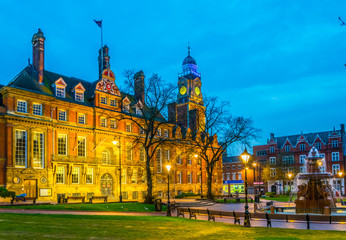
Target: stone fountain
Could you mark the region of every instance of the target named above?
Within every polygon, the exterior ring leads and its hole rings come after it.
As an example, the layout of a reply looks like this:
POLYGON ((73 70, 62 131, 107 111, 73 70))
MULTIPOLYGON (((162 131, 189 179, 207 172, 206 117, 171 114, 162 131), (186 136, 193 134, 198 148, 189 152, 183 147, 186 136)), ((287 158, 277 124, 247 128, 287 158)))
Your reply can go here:
POLYGON ((321 166, 325 165, 325 162, 323 158, 319 156, 317 149, 313 147, 310 151, 308 157, 305 159, 306 173, 301 173, 297 175, 298 186, 297 187, 297 199, 295 200, 296 208, 296 213, 314 213, 325 214, 331 210, 335 208, 335 201, 331 185, 329 183, 333 176, 331 173, 325 173, 320 171, 321 166))

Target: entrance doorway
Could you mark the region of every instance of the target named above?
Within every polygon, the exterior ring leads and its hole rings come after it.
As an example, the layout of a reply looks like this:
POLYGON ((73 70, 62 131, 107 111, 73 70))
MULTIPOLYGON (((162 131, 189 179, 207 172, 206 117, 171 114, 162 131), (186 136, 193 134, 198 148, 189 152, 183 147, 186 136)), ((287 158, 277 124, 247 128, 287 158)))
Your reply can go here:
POLYGON ((37 197, 37 180, 24 180, 24 191, 27 195, 27 197, 37 197))
POLYGON ((272 185, 271 188, 271 192, 274 192, 276 195, 277 191, 277 187, 274 185, 272 185))
POLYGON ((101 182, 100 180, 101 186, 101 194, 104 196, 112 196, 113 194, 112 195, 113 180, 111 175, 109 174, 105 174, 101 176, 101 182))

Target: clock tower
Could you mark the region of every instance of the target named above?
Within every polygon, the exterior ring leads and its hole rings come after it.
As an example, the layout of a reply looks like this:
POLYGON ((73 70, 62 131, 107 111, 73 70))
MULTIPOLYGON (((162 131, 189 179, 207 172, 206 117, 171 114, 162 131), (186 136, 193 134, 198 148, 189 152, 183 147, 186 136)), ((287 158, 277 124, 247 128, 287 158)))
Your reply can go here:
POLYGON ((178 79, 178 87, 179 89, 177 97, 177 102, 169 106, 169 121, 174 122, 186 129, 190 128, 193 133, 197 131, 204 122, 203 111, 204 107, 203 100, 203 96, 201 90, 201 74, 197 72, 197 64, 193 57, 190 54, 190 46, 188 46, 188 56, 184 60, 182 66, 182 73, 179 74, 178 79))

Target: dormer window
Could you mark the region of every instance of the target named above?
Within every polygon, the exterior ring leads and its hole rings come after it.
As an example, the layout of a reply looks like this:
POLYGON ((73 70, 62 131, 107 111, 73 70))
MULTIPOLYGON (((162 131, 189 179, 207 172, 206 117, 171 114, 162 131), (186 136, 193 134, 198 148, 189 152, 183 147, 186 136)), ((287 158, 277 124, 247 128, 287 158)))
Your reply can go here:
POLYGON ((74 92, 75 98, 75 100, 80 102, 84 102, 84 95, 85 89, 81 83, 77 84, 73 89, 72 92, 74 92))
POLYGON ((60 77, 58 80, 57 79, 53 85, 52 85, 55 89, 55 95, 58 97, 65 98, 65 90, 67 85, 64 80, 60 77))
POLYGON ((110 105, 116 107, 117 105, 116 104, 116 100, 114 99, 110 99, 110 105))
POLYGON ((142 112, 140 108, 138 107, 136 107, 136 114, 138 115, 142 115, 142 112))
POLYGON ((79 92, 77 92, 76 90, 75 95, 75 100, 78 101, 83 102, 84 100, 84 93, 82 92, 77 91, 79 92))
POLYGON ((56 90, 56 96, 59 97, 63 97, 64 99, 65 95, 65 88, 63 87, 58 87, 57 85, 56 90))

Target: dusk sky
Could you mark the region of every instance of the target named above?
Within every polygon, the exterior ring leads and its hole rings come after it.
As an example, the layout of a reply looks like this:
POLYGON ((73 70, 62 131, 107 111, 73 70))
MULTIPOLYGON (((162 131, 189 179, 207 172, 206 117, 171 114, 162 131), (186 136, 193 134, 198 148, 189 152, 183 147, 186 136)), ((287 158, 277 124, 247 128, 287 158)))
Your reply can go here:
POLYGON ((72 1, 57 1, 56 5, 49 1, 26 1, 0 0, 1 9, 0 22, 2 29, 0 33, 1 52, 0 83, 5 85, 27 65, 28 58, 32 58, 31 38, 38 28, 42 29, 46 38, 45 47, 45 70, 90 81, 96 80, 98 73, 97 57, 100 46, 100 30, 92 19, 103 20, 104 43, 110 48, 111 68, 116 76, 116 84, 121 86, 124 79, 121 75, 125 69, 143 70, 146 76, 156 73, 169 82, 176 83, 183 59, 187 56, 187 42, 191 45, 191 54, 196 60, 202 76, 202 91, 204 95, 216 96, 231 103, 230 110, 233 114, 253 118, 255 127, 262 130, 261 134, 254 144, 265 144, 271 131, 277 136, 332 130, 334 126, 339 129, 341 123, 346 123, 346 66, 346 26, 341 26, 338 17, 346 21, 346 2, 341 0, 331 1, 204 1, 72 1))

